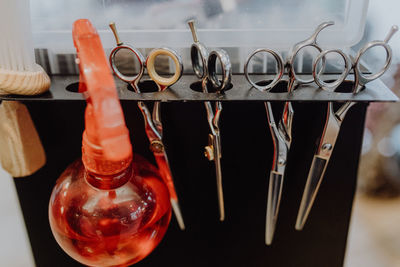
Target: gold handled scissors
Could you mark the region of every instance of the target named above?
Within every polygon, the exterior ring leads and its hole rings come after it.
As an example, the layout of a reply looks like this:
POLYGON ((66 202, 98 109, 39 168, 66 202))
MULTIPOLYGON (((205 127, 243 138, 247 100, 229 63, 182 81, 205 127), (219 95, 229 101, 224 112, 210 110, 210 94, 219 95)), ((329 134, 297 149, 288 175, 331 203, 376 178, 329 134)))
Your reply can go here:
MULTIPOLYGON (((194 22, 192 19, 188 24, 191 30, 194 42, 191 47, 191 57, 193 69, 196 75, 202 82, 202 90, 204 93, 208 93, 207 82, 210 81, 215 90, 219 93, 223 92, 230 84, 232 72, 232 68, 228 54, 223 49, 217 49, 209 53, 208 49, 200 42, 198 40, 194 22), (219 81, 217 74, 217 58, 221 64, 222 74, 222 81, 219 81)), ((205 148, 205 155, 210 161, 214 160, 216 172, 217 188, 219 205, 220 217, 221 222, 225 219, 225 215, 222 180, 222 173, 220 160, 222 155, 221 152, 221 143, 219 121, 222 109, 222 105, 220 101, 216 101, 215 106, 215 114, 210 102, 206 100, 205 105, 207 113, 208 123, 210 128, 211 134, 209 134, 209 144, 205 148)))
MULTIPOLYGON (((158 91, 162 91, 178 81, 182 74, 183 70, 183 65, 180 57, 174 50, 167 48, 163 48, 153 49, 146 58, 136 49, 129 45, 124 45, 119 36, 116 29, 115 23, 110 23, 110 27, 114 34, 117 45, 112 51, 109 58, 111 67, 115 75, 120 79, 130 84, 133 88, 135 92, 140 93, 139 83, 143 75, 146 67, 150 77, 157 85, 158 91), (135 76, 128 76, 121 73, 116 64, 116 54, 123 49, 134 54, 140 65, 139 73, 135 76), (175 71, 173 76, 168 78, 163 77, 158 74, 155 69, 155 58, 160 55, 164 55, 169 57, 175 62, 175 71)), ((150 148, 153 153, 161 175, 169 190, 171 205, 180 228, 184 231, 185 227, 179 204, 178 199, 174 184, 172 175, 164 145, 162 140, 163 129, 161 119, 160 101, 155 101, 152 114, 146 104, 142 101, 138 101, 138 106, 144 118, 146 134, 150 142, 150 148)))
MULTIPOLYGON (((363 88, 365 84, 378 78, 385 73, 391 63, 392 55, 392 51, 388 43, 394 33, 398 30, 398 26, 393 26, 384 41, 373 41, 366 44, 358 53, 353 61, 345 54, 340 50, 326 50, 320 53, 315 59, 313 63, 313 75, 316 83, 323 89, 332 92, 346 79, 351 69, 354 71, 354 80, 352 93, 356 94, 363 88), (344 61, 344 70, 337 80, 328 83, 322 80, 321 75, 323 68, 317 73, 317 67, 320 61, 324 59, 328 53, 335 53, 340 55, 344 61), (380 46, 384 48, 386 52, 386 60, 384 65, 381 70, 373 74, 363 74, 360 62, 362 55, 371 48, 376 46, 380 46)), ((327 115, 323 131, 309 171, 298 214, 295 229, 302 230, 305 224, 317 194, 322 181, 330 159, 338 136, 341 128, 341 125, 348 111, 356 103, 348 101, 335 111, 333 106, 333 102, 328 102, 327 115)))
MULTIPOLYGON (((274 153, 272 166, 269 177, 268 196, 267 200, 266 221, 265 242, 269 246, 272 242, 276 226, 281 199, 288 154, 292 140, 292 122, 294 113, 291 102, 285 102, 281 116, 274 116, 270 102, 265 102, 266 112, 274 147, 274 153), (278 125, 274 119, 280 117, 278 125)), ((322 51, 316 41, 318 34, 325 28, 333 24, 333 22, 326 22, 319 25, 313 34, 309 38, 294 45, 290 50, 285 65, 279 54, 272 50, 268 49, 256 49, 247 59, 244 67, 244 71, 246 78, 252 86, 260 91, 270 91, 282 78, 286 67, 289 78, 288 87, 288 93, 293 92, 295 85, 295 81, 299 85, 313 82, 313 79, 306 80, 302 79, 296 74, 294 64, 296 57, 301 49, 309 46, 313 46, 320 51, 322 51), (273 56, 277 65, 277 73, 272 81, 264 85, 260 85, 259 82, 255 82, 250 79, 249 72, 249 67, 251 59, 259 53, 267 53, 273 56)), ((325 59, 323 58, 323 63, 325 65, 325 59)))

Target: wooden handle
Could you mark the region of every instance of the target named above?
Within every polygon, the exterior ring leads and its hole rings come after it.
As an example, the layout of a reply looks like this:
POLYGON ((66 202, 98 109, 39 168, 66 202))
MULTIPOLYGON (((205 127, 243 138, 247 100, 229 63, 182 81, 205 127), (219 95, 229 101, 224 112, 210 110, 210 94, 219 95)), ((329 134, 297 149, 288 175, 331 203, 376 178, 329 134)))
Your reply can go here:
POLYGON ((43 69, 40 65, 36 65, 36 71, 16 71, 0 69, 0 94, 7 94, 30 95, 37 95, 45 92, 49 90, 50 84, 50 79, 43 69))
POLYGON ((46 160, 45 153, 41 142, 28 110, 24 104, 16 101, 3 101, 0 106, 0 160, 2 167, 14 177, 22 177, 30 175, 37 171, 45 164, 46 160))

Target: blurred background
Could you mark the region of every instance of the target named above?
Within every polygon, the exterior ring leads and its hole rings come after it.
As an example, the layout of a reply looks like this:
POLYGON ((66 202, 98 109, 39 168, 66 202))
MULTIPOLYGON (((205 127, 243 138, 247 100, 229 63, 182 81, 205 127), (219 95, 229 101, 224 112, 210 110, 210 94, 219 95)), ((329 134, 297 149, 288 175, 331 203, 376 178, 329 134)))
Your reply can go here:
MULTIPOLYGON (((281 1, 207 0, 202 1, 164 0, 141 1, 137 0, 102 0, 68 1, 31 0, 32 26, 34 33, 37 60, 50 73, 76 73, 72 43, 70 39, 71 22, 80 16, 85 16, 85 9, 77 9, 75 14, 61 11, 74 4, 85 5, 91 12, 91 19, 100 30, 103 40, 109 47, 113 46, 111 36, 103 22, 105 15, 107 20, 116 19, 119 25, 128 31, 133 27, 137 30, 148 29, 173 28, 176 33, 187 29, 183 21, 192 18, 200 20, 200 28, 209 29, 211 36, 214 29, 223 28, 245 29, 249 27, 265 29, 271 33, 267 38, 251 40, 251 45, 245 42, 239 50, 232 40, 224 40, 230 44, 214 42, 213 46, 224 46, 232 57, 235 72, 241 72, 244 56, 256 46, 261 45, 265 42, 275 48, 281 48, 283 55, 286 44, 290 45, 308 35, 302 32, 303 28, 316 25, 321 22, 309 18, 316 12, 327 20, 334 19, 339 28, 350 19, 357 23, 357 19, 341 16, 352 1, 323 1, 317 5, 324 8, 308 8, 314 6, 314 1, 295 1, 285 0, 281 1), (296 21, 298 33, 289 35, 283 30, 279 33, 279 25, 284 25, 290 19, 296 21), (133 12, 128 8, 122 13, 114 7, 124 5, 129 6, 134 4, 139 11, 143 8, 146 12, 133 12), (247 25, 249 18, 244 15, 235 16, 242 7, 254 23, 247 25), (298 6, 297 16, 284 11, 298 6), (167 8, 175 10, 176 14, 158 12, 167 8), (261 8, 266 12, 251 12, 261 8), (134 23, 126 18, 135 17, 134 23), (192 13, 185 10, 198 10, 192 13), (176 5, 181 9, 172 9, 176 5), (165 14, 156 17, 153 14, 165 14), (268 8, 270 3, 275 8, 268 8), (150 16, 152 23, 148 23, 150 16)), ((358 182, 358 189, 354 204, 345 262, 345 267, 372 266, 391 267, 400 265, 400 103, 371 104, 368 112, 358 182)), ((0 168, 0 209, 2 216, 0 223, 0 256, 3 266, 34 266, 30 247, 12 178, 0 168)), ((400 2, 396 0, 370 0, 365 25, 361 36, 348 36, 343 38, 348 44, 361 39, 352 49, 356 49, 371 40, 384 38, 392 24, 400 25, 398 13, 400 2)), ((400 38, 399 34, 392 39, 390 44, 393 50, 393 60, 391 68, 381 79, 399 96, 400 92, 400 38)), ((189 60, 187 47, 191 44, 190 35, 184 40, 171 40, 165 35, 160 34, 160 40, 153 40, 148 36, 149 44, 143 41, 144 36, 139 36, 138 47, 147 47, 162 40, 170 43, 179 42, 184 60, 189 60)), ((382 51, 374 50, 364 58, 364 63, 372 70, 378 69, 383 57, 382 51)), ((328 35, 320 42, 333 44, 328 35)), ((337 43, 332 47, 341 47, 348 50, 343 43, 337 43)), ((205 40, 208 34, 201 33, 205 40)))

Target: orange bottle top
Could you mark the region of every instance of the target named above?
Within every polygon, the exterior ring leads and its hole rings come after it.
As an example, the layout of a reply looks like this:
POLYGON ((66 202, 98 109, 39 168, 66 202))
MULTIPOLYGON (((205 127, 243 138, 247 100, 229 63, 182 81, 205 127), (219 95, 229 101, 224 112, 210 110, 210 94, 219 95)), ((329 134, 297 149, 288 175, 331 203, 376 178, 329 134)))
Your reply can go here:
POLYGON ((97 31, 87 19, 79 19, 73 25, 73 39, 77 52, 77 57, 80 73, 79 91, 85 95, 87 103, 85 115, 85 130, 83 134, 82 149, 82 160, 87 170, 96 174, 103 175, 110 175, 119 173, 127 168, 132 160, 132 147, 129 136, 129 132, 126 126, 122 109, 120 104, 113 77, 97 31))

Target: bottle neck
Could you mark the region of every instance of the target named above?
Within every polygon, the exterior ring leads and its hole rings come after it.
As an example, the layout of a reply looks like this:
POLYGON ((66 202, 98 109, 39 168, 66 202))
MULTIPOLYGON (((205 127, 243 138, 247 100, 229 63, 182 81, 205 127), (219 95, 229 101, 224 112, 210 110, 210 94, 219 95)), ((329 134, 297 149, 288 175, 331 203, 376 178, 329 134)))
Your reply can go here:
POLYGON ((100 175, 114 175, 120 173, 124 170, 128 168, 131 163, 132 159, 132 154, 120 160, 115 161, 106 159, 104 155, 102 147, 98 145, 98 141, 92 137, 93 140, 89 139, 86 130, 83 134, 82 145, 82 160, 84 164, 86 169, 91 172, 100 175))
POLYGON ((92 141, 89 139, 85 131, 83 135, 82 148, 82 160, 87 174, 86 177, 87 181, 93 186, 97 188, 106 190, 115 189, 123 185, 130 180, 133 174, 132 165, 132 154, 122 160, 114 161, 106 159, 103 153, 103 149, 97 144, 96 140, 92 141))
POLYGON ((85 177, 87 182, 94 187, 99 189, 106 190, 112 190, 120 187, 127 183, 131 178, 133 175, 133 169, 131 163, 127 168, 118 173, 109 175, 104 175, 96 173, 93 172, 87 169, 86 168, 86 173, 85 177))

